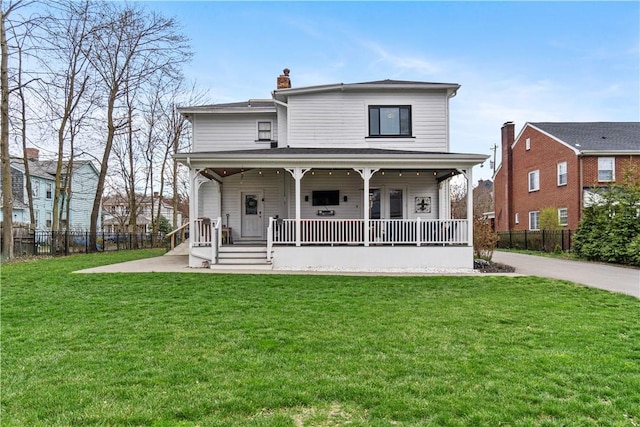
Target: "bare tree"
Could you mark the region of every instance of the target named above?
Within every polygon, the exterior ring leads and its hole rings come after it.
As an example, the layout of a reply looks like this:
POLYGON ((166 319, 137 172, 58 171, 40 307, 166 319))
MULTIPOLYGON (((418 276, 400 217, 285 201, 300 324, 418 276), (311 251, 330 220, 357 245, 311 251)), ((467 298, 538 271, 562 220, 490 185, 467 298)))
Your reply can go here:
POLYGON ((11 28, 13 34, 18 34, 16 27, 23 26, 25 22, 10 22, 9 17, 19 9, 31 3, 19 0, 6 3, 0 0, 0 119, 0 153, 2 169, 2 207, 3 211, 2 242, 2 258, 7 259, 13 258, 13 195, 11 171, 11 163, 9 145, 9 97, 11 93, 22 88, 22 82, 12 88, 9 87, 9 46, 7 36, 7 28, 11 28))
POLYGON ((83 122, 87 120, 96 102, 94 94, 96 89, 91 83, 91 70, 88 58, 92 53, 91 35, 96 29, 93 17, 94 9, 99 7, 99 3, 92 3, 87 0, 80 2, 69 0, 62 0, 51 4, 50 17, 42 28, 44 34, 43 43, 46 53, 40 56, 40 64, 48 77, 42 84, 42 99, 49 109, 57 137, 57 156, 55 170, 55 188, 53 200, 53 212, 52 231, 58 231, 60 227, 60 219, 65 215, 61 203, 65 203, 68 211, 71 194, 70 187, 73 171, 73 156, 75 140, 83 122), (64 159, 69 155, 67 169, 63 171, 64 159))
MULTIPOLYGON (((107 132, 102 159, 97 190, 92 209, 90 228, 93 237, 97 229, 98 217, 108 169, 110 155, 113 145, 115 135, 124 130, 127 125, 127 115, 120 112, 127 91, 138 87, 156 73, 179 74, 179 68, 190 56, 186 38, 180 33, 174 20, 165 18, 154 12, 148 12, 136 6, 105 3, 100 13, 102 24, 92 37, 96 49, 92 52, 88 52, 87 57, 95 69, 106 90, 106 112, 107 132)), ((95 242, 91 242, 91 249, 95 248, 95 242)))

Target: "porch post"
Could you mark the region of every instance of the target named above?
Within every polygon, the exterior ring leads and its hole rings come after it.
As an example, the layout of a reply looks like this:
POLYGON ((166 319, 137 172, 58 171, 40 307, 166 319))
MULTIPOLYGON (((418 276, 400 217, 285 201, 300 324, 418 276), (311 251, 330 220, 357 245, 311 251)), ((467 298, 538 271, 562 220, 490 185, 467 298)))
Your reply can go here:
POLYGON ((364 246, 366 247, 370 246, 370 236, 369 229, 370 225, 369 210, 369 204, 370 178, 380 169, 378 168, 373 169, 368 167, 361 169, 353 169, 360 174, 364 182, 363 197, 363 209, 364 231, 364 246))
POLYGON ((468 230, 468 246, 473 247, 473 224, 474 220, 473 215, 473 186, 472 167, 468 167, 465 174, 467 179, 467 208, 468 230))
POLYGON ((197 173, 195 169, 191 168, 189 170, 190 196, 189 205, 189 247, 192 248, 194 243, 194 224, 197 206, 196 194, 197 194, 199 188, 196 184, 196 179, 197 173))
POLYGON ((292 169, 286 169, 292 176, 295 181, 295 211, 296 221, 295 226, 296 242, 296 246, 301 246, 301 203, 300 199, 301 187, 301 180, 305 173, 311 169, 309 168, 296 167, 292 169))

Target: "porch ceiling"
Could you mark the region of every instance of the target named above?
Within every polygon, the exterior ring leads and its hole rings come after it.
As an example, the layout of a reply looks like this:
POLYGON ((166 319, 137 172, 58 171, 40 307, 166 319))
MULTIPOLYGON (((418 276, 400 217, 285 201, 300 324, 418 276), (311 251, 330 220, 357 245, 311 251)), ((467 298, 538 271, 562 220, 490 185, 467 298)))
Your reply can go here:
POLYGON ((287 168, 292 167, 315 168, 350 168, 369 167, 391 169, 451 169, 471 167, 485 161, 490 156, 482 154, 411 151, 376 149, 323 148, 275 148, 269 149, 223 151, 213 152, 179 153, 175 156, 178 161, 190 167, 201 168, 287 168))

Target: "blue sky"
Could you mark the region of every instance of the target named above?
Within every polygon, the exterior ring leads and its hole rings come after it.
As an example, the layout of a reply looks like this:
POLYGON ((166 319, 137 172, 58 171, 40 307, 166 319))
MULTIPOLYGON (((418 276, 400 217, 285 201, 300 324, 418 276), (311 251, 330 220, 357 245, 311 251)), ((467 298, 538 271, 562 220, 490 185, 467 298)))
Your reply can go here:
MULTIPOLYGON (((640 121, 640 2, 457 2, 226 2, 189 2, 148 2, 147 6, 177 19, 192 42, 195 58, 186 67, 187 76, 207 88, 212 102, 227 102, 269 97, 283 68, 290 68, 293 86, 356 82, 390 79, 459 83, 462 87, 451 103, 451 151, 491 154, 491 145, 500 143, 500 127, 506 121, 516 121, 516 132, 528 121, 640 121)), ((488 164, 474 170, 475 178, 491 178, 491 171, 488 164)))

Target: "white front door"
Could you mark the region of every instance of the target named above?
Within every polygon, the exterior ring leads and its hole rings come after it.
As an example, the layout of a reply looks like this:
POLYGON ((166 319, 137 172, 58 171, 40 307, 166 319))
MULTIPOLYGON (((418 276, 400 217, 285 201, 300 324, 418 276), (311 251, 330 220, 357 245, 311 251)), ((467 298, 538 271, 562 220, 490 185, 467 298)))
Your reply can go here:
POLYGON ((261 190, 255 190, 257 191, 243 192, 241 194, 241 208, 242 212, 241 219, 241 238, 264 239, 264 224, 262 212, 263 212, 263 194, 261 190))

